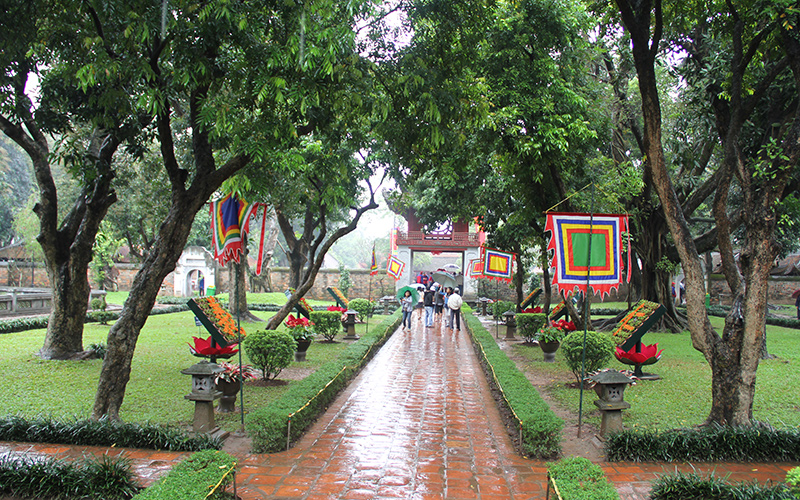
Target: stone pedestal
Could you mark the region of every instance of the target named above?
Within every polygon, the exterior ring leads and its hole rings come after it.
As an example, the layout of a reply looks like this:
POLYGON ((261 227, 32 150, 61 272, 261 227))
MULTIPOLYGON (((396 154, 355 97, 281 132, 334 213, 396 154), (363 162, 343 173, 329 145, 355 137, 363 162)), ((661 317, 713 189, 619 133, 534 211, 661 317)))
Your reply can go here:
POLYGON ((214 380, 216 374, 224 371, 224 369, 215 363, 210 363, 207 361, 203 361, 181 371, 181 374, 192 375, 192 392, 184 397, 189 400, 195 401, 195 408, 193 420, 193 432, 213 433, 217 430, 214 415, 214 401, 222 396, 222 392, 217 390, 214 380))
POLYGON ((623 400, 624 390, 633 380, 626 375, 615 370, 607 370, 594 375, 588 379, 595 382, 594 390, 600 399, 593 402, 602 413, 600 433, 603 437, 611 433, 619 432, 623 430, 622 418, 622 411, 631 407, 631 405, 623 400))
POLYGON ((358 313, 354 310, 349 310, 344 313, 347 315, 346 326, 346 335, 342 338, 345 340, 358 340, 360 337, 357 336, 355 330, 355 320, 358 313))
POLYGON ((506 328, 506 335, 505 340, 516 340, 515 334, 516 328, 515 313, 512 311, 506 311, 503 315, 504 321, 506 328))

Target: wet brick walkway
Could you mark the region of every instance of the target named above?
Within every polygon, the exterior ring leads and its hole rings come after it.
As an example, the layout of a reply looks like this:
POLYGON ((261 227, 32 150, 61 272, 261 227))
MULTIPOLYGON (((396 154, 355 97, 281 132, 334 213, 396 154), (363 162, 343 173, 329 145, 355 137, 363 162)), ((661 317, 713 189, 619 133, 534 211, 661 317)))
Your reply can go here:
MULTIPOLYGON (((242 499, 354 500, 359 499, 515 499, 545 499, 546 471, 545 463, 522 458, 514 452, 466 333, 436 327, 424 328, 416 317, 411 331, 398 330, 347 389, 292 450, 276 454, 242 455, 237 480, 237 491, 242 499)), ((650 481, 661 474, 682 471, 711 471, 732 481, 783 481, 787 470, 797 464, 658 464, 600 463, 624 500, 646 500, 650 481)), ((0 443, 0 453, 44 454, 63 457, 105 453, 124 454, 133 459, 134 468, 147 485, 188 454, 138 450, 0 443)))

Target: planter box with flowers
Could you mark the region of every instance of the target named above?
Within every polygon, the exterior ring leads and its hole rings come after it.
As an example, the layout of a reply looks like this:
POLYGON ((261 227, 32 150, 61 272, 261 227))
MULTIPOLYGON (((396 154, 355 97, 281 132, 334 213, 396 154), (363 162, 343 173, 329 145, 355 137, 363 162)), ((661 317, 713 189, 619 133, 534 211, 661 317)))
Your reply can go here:
MULTIPOLYGON (((314 309, 309 305, 305 299, 301 297, 295 307, 296 312, 306 318, 310 318, 310 314, 314 309)), ((292 288, 290 288, 284 292, 284 293, 288 300, 296 290, 292 288)))
POLYGON ((552 308, 549 315, 549 319, 552 321, 556 321, 567 313, 566 305, 564 301, 560 301, 556 306, 552 308))
POLYGON ((193 336, 194 346, 189 345, 192 354, 199 357, 210 357, 213 363, 217 358, 229 358, 238 351, 233 348, 245 334, 244 330, 236 326, 234 319, 213 296, 188 300, 187 305, 210 334, 210 338, 204 340, 193 336))
POLYGON ((328 292, 334 299, 337 305, 347 310, 349 306, 349 301, 340 290, 336 287, 327 287, 328 292))
POLYGON ((662 351, 658 349, 658 344, 648 345, 642 344, 641 339, 646 332, 662 317, 666 310, 662 305, 641 299, 634 307, 618 324, 612 332, 612 336, 617 345, 615 352, 615 356, 620 362, 634 367, 634 376, 643 379, 659 379, 658 375, 642 373, 642 366, 654 364, 660 359, 662 351))
POLYGON ((542 292, 541 288, 536 288, 528 294, 520 305, 520 309, 525 310, 528 306, 532 305, 541 294, 542 292))

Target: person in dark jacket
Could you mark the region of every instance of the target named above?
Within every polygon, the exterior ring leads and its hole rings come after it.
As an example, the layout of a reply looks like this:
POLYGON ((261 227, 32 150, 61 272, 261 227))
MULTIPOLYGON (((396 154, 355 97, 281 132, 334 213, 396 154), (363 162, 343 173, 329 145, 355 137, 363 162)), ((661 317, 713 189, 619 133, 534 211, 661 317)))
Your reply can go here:
POLYGON ((425 327, 433 327, 434 311, 434 299, 436 291, 433 285, 425 290, 423 297, 423 305, 425 309, 425 327))

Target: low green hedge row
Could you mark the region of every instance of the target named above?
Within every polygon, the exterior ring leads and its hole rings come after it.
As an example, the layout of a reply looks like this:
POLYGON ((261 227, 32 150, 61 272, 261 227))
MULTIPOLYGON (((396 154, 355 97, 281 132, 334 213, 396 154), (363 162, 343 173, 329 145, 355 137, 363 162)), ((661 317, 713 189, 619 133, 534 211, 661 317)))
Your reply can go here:
POLYGON ((290 442, 296 441, 327 407, 335 397, 349 382, 380 346, 397 327, 401 320, 399 313, 395 313, 370 327, 370 333, 362 335, 360 339, 350 345, 334 360, 323 365, 309 376, 293 385, 276 400, 265 407, 254 411, 248 417, 247 426, 248 434, 253 438, 253 453, 270 453, 284 450, 287 446, 287 434, 290 442))
POLYGON ((499 347, 491 334, 471 313, 471 309, 463 307, 465 322, 472 336, 478 354, 482 359, 491 384, 496 384, 502 393, 509 408, 518 418, 521 429, 520 443, 522 455, 537 458, 551 458, 560 454, 560 434, 564 422, 557 417, 543 400, 536 389, 525 376, 499 347))
POLYGON ((579 457, 567 457, 557 462, 548 464, 548 476, 554 480, 558 490, 558 497, 562 500, 619 500, 619 496, 615 488, 606 478, 602 468, 585 458, 579 457))
POLYGON ((174 451, 197 451, 207 449, 218 449, 222 447, 222 442, 205 434, 190 434, 182 430, 149 423, 128 423, 104 419, 96 420, 58 420, 43 416, 30 419, 16 415, 0 416, 0 441, 38 442, 77 445, 160 449, 174 451))
POLYGON ((761 485, 754 481, 731 484, 719 477, 713 476, 705 477, 693 473, 685 474, 679 473, 660 477, 653 482, 649 500, 692 500, 696 499, 711 500, 791 500, 796 499, 784 484, 771 485, 761 485))
POLYGON ((610 461, 689 461, 704 462, 725 461, 748 462, 769 462, 796 461, 800 454, 800 429, 777 429, 764 424, 755 424, 751 426, 741 426, 737 427, 714 425, 699 429, 673 429, 662 431, 637 430, 629 429, 612 435, 607 438, 605 446, 606 457, 610 461))
POLYGON ((237 463, 236 459, 224 452, 213 450, 206 450, 194 454, 174 467, 168 474, 138 495, 133 500, 197 500, 227 498, 224 495, 227 485, 233 481, 233 472, 237 463))
POLYGON ((49 317, 47 316, 42 316, 40 317, 17 318, 0 320, 0 333, 12 333, 35 329, 47 328, 49 317))
MULTIPOLYGON (((35 329, 47 328, 49 316, 44 316, 6 319, 0 320, 0 334, 20 332, 35 329)), ((114 321, 119 318, 119 311, 87 311, 85 322, 91 322, 114 321)), ((189 310, 185 304, 156 308, 151 311, 151 315, 174 313, 189 310)))
MULTIPOLYGON (((766 323, 770 325, 796 329, 800 329, 800 320, 792 318, 775 316, 767 313, 766 323)), ((714 305, 707 308, 708 314, 712 316, 722 317, 726 317, 730 311, 730 306, 724 306, 714 305)), ((678 309, 685 314, 686 310, 685 305, 677 308, 678 309)))
POLYGON ((11 455, 2 455, 0 459, 0 497, 48 499, 55 500, 81 498, 94 498, 108 500, 129 499, 140 490, 135 482, 130 460, 125 458, 102 456, 98 458, 86 458, 75 461, 58 460, 51 457, 19 457, 11 455))

